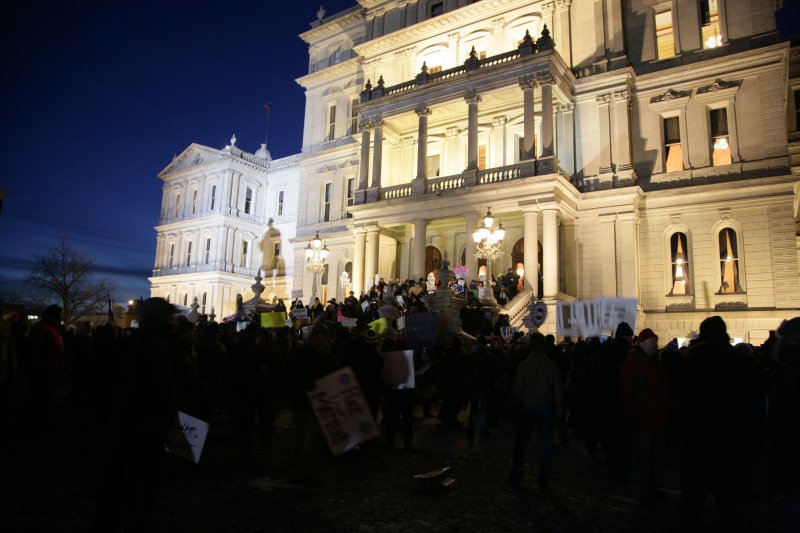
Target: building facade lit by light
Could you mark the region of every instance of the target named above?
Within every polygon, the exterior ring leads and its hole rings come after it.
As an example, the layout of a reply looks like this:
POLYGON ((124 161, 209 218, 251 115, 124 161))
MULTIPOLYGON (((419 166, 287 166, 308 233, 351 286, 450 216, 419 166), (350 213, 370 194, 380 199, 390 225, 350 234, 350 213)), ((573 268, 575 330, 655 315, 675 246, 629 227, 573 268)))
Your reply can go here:
MULTIPOLYGON (((663 338, 686 337, 710 313, 723 315, 733 336, 761 343, 782 319, 800 314, 800 281, 798 277, 798 207, 800 51, 777 39, 774 2, 721 0, 545 1, 503 0, 359 0, 351 9, 317 20, 300 36, 309 46, 309 72, 297 80, 307 94, 301 153, 273 161, 265 149, 250 155, 232 144, 221 150, 192 145, 161 173, 164 192, 152 291, 178 304, 202 296, 223 315, 232 312, 237 293, 246 296, 256 270, 268 271, 265 298, 311 293, 313 275, 305 269, 304 246, 317 232, 330 251, 318 281, 321 299, 367 290, 376 278, 427 278, 446 252, 452 265, 466 265, 469 279, 479 278, 480 266, 471 237, 488 204, 503 223, 505 253, 497 259, 493 271, 521 270, 523 289, 505 308, 515 322, 530 298, 541 298, 552 309, 556 301, 611 296, 638 298, 640 309, 638 327, 651 327, 663 338)), ((543 330, 556 330, 552 312, 543 330)))

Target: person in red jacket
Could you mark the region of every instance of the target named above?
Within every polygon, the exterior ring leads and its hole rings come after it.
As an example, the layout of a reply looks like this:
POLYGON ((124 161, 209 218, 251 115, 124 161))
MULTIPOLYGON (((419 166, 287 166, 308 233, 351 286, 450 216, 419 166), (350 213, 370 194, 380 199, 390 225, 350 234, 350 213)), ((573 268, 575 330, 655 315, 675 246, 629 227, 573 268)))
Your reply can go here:
POLYGON ((658 336, 648 327, 640 332, 637 343, 622 366, 620 372, 620 383, 623 406, 632 437, 633 445, 632 469, 640 506, 649 508, 655 501, 666 496, 664 492, 656 488, 655 483, 662 474, 665 455, 665 430, 669 406, 669 390, 666 372, 659 360, 658 345, 658 336))

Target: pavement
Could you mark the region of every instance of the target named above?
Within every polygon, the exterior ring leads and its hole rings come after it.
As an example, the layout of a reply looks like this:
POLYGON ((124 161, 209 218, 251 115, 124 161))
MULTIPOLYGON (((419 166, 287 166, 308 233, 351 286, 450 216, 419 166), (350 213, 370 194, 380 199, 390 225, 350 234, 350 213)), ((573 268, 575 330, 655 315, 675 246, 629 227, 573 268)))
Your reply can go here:
MULTIPOLYGON (((439 429, 434 419, 416 419, 413 451, 368 445, 339 457, 326 457, 321 481, 314 487, 300 483, 296 474, 293 432, 289 415, 284 410, 278 420, 273 445, 267 450, 257 443, 247 464, 236 463, 232 428, 222 416, 215 420, 199 465, 166 455, 155 520, 155 531, 261 532, 330 531, 419 531, 654 532, 678 531, 680 494, 674 467, 666 479, 667 499, 651 510, 639 510, 632 485, 618 486, 608 481, 605 466, 590 458, 580 441, 556 444, 551 489, 543 492, 535 485, 533 475, 526 476, 520 489, 507 484, 514 434, 510 422, 492 429, 491 436, 466 437, 464 429, 439 429), (420 491, 412 476, 450 466, 455 481, 447 491, 420 491)), ((85 531, 91 523, 103 469, 109 454, 113 452, 110 428, 95 422, 87 413, 66 404, 59 407, 53 427, 48 429, 43 439, 17 439, 0 452, 3 491, 0 503, 0 531, 85 531)), ((767 499, 743 505, 743 531, 780 532, 780 502, 767 499)), ((535 434, 527 457, 534 473, 538 459, 535 434)), ((715 512, 710 501, 707 514, 708 531, 717 531, 715 512)))

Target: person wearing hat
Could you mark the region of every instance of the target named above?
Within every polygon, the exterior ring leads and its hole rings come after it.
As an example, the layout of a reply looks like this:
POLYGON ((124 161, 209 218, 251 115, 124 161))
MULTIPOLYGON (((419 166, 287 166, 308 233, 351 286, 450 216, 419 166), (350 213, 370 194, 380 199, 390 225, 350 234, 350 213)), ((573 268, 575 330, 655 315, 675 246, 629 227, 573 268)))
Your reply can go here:
POLYGON ((632 467, 640 507, 648 508, 666 494, 655 486, 661 476, 665 457, 665 433, 669 404, 669 390, 666 372, 659 359, 658 344, 658 337, 651 329, 647 328, 640 332, 637 343, 622 366, 620 376, 621 395, 625 414, 632 437, 633 446, 632 467))

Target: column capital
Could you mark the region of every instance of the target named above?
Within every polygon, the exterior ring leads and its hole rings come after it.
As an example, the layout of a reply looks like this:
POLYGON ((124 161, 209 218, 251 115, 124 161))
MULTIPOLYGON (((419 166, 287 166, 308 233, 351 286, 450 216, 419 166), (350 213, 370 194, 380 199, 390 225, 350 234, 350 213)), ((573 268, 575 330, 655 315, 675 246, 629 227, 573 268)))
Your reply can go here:
POLYGON ((415 109, 416 114, 419 116, 427 116, 432 114, 431 108, 427 107, 419 107, 415 109))
POLYGON ((413 137, 406 137, 401 140, 401 144, 406 147, 415 145, 416 139, 413 137))
POLYGON ((445 131, 445 136, 448 137, 454 137, 458 135, 461 131, 458 127, 452 126, 454 127, 448 127, 445 131))
POLYGON ((506 23, 505 18, 501 17, 494 19, 491 21, 492 29, 493 32, 500 31, 504 28, 506 23))
POLYGON ((506 124, 508 120, 506 116, 501 116, 499 117, 495 117, 492 121, 492 125, 496 127, 505 125, 506 124))
POLYGON ((377 233, 378 233, 383 229, 378 225, 372 225, 368 226, 365 226, 365 231, 370 234, 377 233))
POLYGON ((382 119, 377 119, 373 121, 373 127, 376 128, 381 128, 385 125, 385 121, 382 119))
POLYGON ((575 111, 574 110, 574 103, 570 102, 565 103, 559 104, 559 108, 561 111, 566 113, 575 111))
POLYGON ((373 121, 369 120, 364 120, 359 123, 359 129, 363 132, 368 132, 374 129, 374 125, 373 121))
POLYGON ((416 218, 411 220, 411 223, 415 225, 420 224, 422 224, 427 225, 427 224, 429 221, 429 219, 421 218, 416 218))
POLYGON ((552 15, 555 10, 556 5, 554 1, 550 1, 545 3, 541 5, 541 7, 543 14, 548 15, 552 15))
POLYGON ((544 70, 546 71, 541 71, 536 73, 535 81, 538 86, 549 85, 554 85, 556 82, 555 78, 549 70, 544 70))
POLYGON ((619 102, 620 101, 626 101, 631 99, 631 93, 629 89, 625 87, 625 89, 614 91, 613 96, 615 101, 619 102))
POLYGON ((555 4, 558 10, 561 11, 565 11, 569 9, 572 3, 572 0, 555 0, 555 4))
POLYGON ((537 86, 535 78, 531 76, 527 76, 519 79, 519 84, 520 88, 524 90, 529 90, 527 89, 533 90, 537 86))
POLYGON ((483 100, 477 90, 473 89, 467 93, 464 97, 466 102, 470 104, 475 104, 479 103, 483 100))
POLYGON ((596 98, 596 103, 599 105, 609 105, 611 100, 611 95, 607 93, 605 94, 597 95, 596 98))
POLYGON ((353 231, 353 234, 357 236, 360 235, 366 235, 367 230, 363 227, 354 227, 352 231, 353 231))

